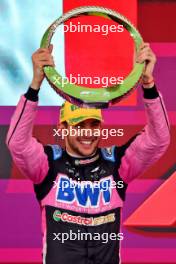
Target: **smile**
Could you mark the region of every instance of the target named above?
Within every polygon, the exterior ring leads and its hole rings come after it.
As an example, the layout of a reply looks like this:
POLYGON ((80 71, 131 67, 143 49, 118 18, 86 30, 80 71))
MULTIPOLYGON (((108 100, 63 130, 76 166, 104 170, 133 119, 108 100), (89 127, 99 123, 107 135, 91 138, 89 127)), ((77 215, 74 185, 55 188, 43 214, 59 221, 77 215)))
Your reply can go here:
POLYGON ((80 144, 87 145, 91 145, 93 141, 90 141, 82 140, 78 142, 82 143, 80 144))

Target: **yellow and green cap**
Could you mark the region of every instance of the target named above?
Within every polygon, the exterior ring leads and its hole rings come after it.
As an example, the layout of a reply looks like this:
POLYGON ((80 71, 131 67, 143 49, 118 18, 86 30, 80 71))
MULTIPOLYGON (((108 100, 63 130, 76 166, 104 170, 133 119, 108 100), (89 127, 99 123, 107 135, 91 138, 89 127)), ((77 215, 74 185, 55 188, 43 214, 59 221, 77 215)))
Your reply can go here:
POLYGON ((60 110, 60 123, 62 123, 66 121, 69 125, 74 126, 81 122, 86 120, 89 119, 96 119, 101 121, 101 122, 103 121, 101 109, 89 108, 81 108, 68 102, 69 101, 65 101, 60 110))

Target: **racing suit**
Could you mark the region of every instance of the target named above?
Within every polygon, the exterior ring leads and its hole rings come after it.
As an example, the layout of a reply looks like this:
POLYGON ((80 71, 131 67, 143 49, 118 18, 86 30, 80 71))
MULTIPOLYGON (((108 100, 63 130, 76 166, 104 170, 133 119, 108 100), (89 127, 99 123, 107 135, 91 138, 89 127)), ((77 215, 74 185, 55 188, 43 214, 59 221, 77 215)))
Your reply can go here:
POLYGON ((22 95, 12 118, 7 137, 7 145, 10 151, 14 161, 23 174, 30 178, 34 184, 34 189, 41 208, 42 220, 43 250, 43 263, 50 264, 68 264, 72 263, 81 264, 116 264, 120 263, 119 247, 124 234, 120 233, 121 213, 128 184, 136 177, 142 173, 162 156, 169 144, 170 140, 169 125, 167 116, 161 94, 157 90, 155 86, 150 89, 144 89, 144 101, 147 117, 147 124, 144 129, 132 138, 125 144, 121 146, 113 146, 109 148, 98 148, 96 152, 93 156, 84 158, 73 157, 64 149, 57 145, 48 145, 44 146, 35 139, 32 135, 34 120, 37 112, 38 96, 36 91, 30 88, 26 94, 22 95))

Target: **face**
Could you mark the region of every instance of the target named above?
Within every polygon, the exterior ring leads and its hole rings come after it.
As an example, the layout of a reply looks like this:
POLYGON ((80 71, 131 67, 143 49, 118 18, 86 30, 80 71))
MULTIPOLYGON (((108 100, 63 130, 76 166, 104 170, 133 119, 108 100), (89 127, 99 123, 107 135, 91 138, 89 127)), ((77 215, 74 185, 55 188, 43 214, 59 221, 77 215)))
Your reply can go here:
MULTIPOLYGON (((72 126, 73 130, 74 128, 76 133, 77 130, 77 135, 73 136, 69 135, 65 138, 65 142, 67 151, 74 155, 85 156, 85 157, 91 155, 97 150, 98 144, 100 140, 100 133, 95 135, 92 133, 97 131, 98 128, 99 133, 101 130, 101 123, 99 120, 93 119, 88 119, 82 122, 81 122, 75 126, 72 126)), ((63 125, 70 131, 71 127, 67 124, 63 125)))

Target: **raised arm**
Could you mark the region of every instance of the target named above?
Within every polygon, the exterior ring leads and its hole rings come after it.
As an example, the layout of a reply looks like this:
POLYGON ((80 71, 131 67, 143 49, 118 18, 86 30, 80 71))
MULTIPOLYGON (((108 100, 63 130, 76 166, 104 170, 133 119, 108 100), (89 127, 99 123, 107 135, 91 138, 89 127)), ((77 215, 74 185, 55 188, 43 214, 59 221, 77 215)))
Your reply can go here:
POLYGON ((163 101, 161 94, 159 94, 156 98, 157 92, 155 87, 146 93, 151 97, 156 97, 152 99, 146 99, 147 95, 145 94, 144 102, 146 111, 147 119, 147 124, 141 132, 129 142, 127 144, 128 146, 121 161, 121 165, 119 169, 119 173, 125 182, 128 183, 145 171, 147 168, 153 164, 164 154, 168 147, 170 142, 170 137, 169 124, 163 101))
POLYGON ((47 174, 49 168, 47 156, 44 151, 43 145, 38 142, 32 135, 34 122, 36 115, 37 111, 38 99, 38 92, 41 84, 44 78, 44 75, 42 67, 45 65, 54 65, 50 55, 51 51, 47 51, 40 48, 36 53, 33 54, 33 61, 34 75, 33 80, 31 86, 26 94, 21 97, 11 121, 9 130, 7 135, 6 142, 11 154, 14 161, 17 166, 24 175, 28 177, 36 184, 41 183, 47 174))
POLYGON ((156 58, 150 47, 148 43, 143 44, 139 53, 137 56, 137 60, 139 63, 146 62, 146 67, 143 76, 144 103, 147 119, 147 124, 142 131, 126 144, 122 149, 126 149, 122 159, 121 164, 119 168, 119 172, 124 181, 128 183, 145 171, 148 167, 155 163, 164 153, 167 149, 169 145, 170 141, 170 128, 168 119, 162 96, 158 92, 154 83, 153 75, 153 70, 156 62, 156 58))

